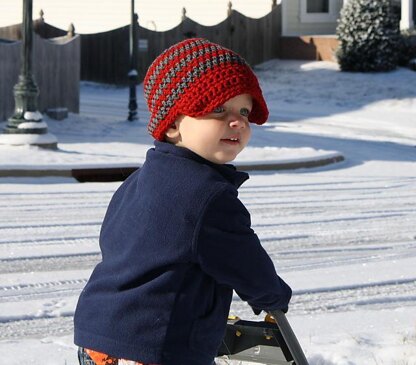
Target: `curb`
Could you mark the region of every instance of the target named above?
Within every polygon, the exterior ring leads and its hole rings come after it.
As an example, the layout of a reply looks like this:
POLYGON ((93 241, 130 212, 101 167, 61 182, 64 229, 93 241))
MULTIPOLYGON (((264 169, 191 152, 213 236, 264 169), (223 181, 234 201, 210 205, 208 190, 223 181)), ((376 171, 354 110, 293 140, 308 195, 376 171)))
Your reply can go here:
POLYGON ((336 155, 331 157, 317 160, 310 160, 295 162, 279 163, 249 164, 245 165, 240 163, 237 167, 236 165, 237 170, 246 171, 257 171, 280 170, 291 170, 303 168, 309 168, 320 167, 328 165, 334 163, 341 162, 345 160, 344 156, 340 155, 336 155))
MULTIPOLYGON (((124 181, 130 175, 140 167, 109 167, 107 168, 83 168, 63 170, 52 169, 50 170, 41 170, 19 169, 0 170, 0 177, 60 177, 71 177, 80 182, 107 182, 124 181)), ((282 163, 240 164, 236 166, 237 170, 246 171, 267 171, 290 170, 306 168, 322 167, 334 163, 345 161, 344 155, 337 155, 333 157, 316 160, 282 163)))

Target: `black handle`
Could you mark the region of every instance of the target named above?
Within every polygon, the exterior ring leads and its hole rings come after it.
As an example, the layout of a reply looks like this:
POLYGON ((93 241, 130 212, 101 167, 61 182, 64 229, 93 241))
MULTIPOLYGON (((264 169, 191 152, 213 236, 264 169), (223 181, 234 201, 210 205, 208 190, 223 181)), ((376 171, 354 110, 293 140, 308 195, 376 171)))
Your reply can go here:
POLYGON ((296 365, 307 365, 309 364, 303 351, 289 323, 284 313, 280 309, 275 311, 271 311, 270 313, 275 319, 281 333, 292 355, 296 365))

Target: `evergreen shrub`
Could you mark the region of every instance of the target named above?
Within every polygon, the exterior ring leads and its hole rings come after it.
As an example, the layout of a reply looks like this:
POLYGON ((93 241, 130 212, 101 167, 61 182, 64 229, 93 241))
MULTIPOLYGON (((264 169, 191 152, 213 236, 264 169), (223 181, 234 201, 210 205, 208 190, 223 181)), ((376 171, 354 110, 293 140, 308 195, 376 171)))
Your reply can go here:
POLYGON ((341 70, 346 71, 368 72, 383 71, 388 71, 396 68, 399 62, 399 54, 402 43, 399 26, 400 18, 398 8, 392 4, 391 0, 349 0, 344 6, 341 12, 336 32, 340 45, 336 53, 341 70))

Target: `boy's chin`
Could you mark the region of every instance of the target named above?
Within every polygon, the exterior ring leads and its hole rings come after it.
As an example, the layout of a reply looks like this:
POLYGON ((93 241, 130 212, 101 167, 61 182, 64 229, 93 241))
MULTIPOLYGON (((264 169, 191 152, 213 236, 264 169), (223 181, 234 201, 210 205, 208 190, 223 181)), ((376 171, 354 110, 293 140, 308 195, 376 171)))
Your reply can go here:
POLYGON ((217 164, 226 164, 231 163, 236 159, 237 155, 231 157, 230 156, 222 157, 220 157, 211 159, 211 162, 213 162, 217 164))

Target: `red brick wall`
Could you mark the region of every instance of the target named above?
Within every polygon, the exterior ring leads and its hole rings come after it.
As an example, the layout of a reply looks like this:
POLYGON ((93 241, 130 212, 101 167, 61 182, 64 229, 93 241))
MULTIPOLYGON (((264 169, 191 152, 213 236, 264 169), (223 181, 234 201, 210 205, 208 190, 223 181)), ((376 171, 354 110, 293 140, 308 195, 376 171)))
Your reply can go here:
POLYGON ((282 36, 280 43, 280 50, 279 55, 281 59, 287 59, 321 60, 336 62, 335 51, 339 43, 336 36, 296 36, 288 37, 282 36))

